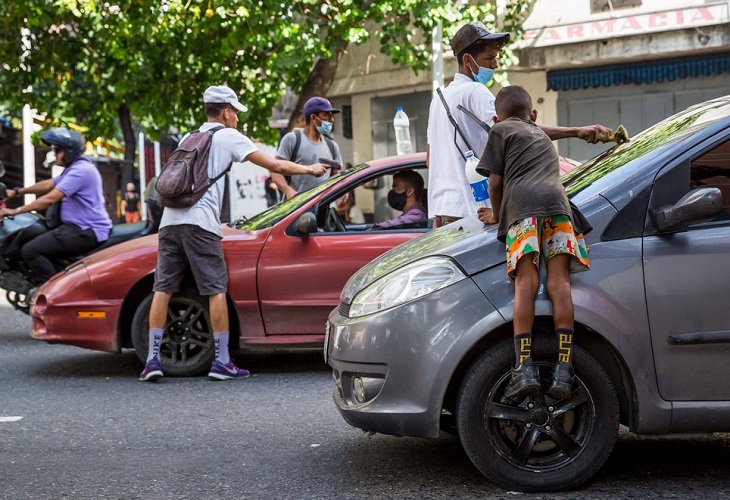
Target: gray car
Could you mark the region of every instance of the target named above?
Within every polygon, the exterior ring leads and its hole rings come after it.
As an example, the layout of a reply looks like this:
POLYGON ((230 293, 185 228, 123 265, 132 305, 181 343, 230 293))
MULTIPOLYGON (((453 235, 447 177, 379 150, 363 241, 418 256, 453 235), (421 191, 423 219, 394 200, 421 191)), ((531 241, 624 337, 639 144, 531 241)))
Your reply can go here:
MULTIPOLYGON (((572 275, 576 335, 573 361, 576 375, 571 398, 557 401, 538 390, 518 405, 500 404, 514 358, 512 338, 513 285, 506 275, 504 246, 496 238, 496 226, 485 227, 476 217, 461 220, 391 250, 359 270, 344 286, 339 307, 330 314, 326 329, 325 356, 334 373, 334 401, 346 422, 365 431, 402 436, 438 437, 440 430, 457 433, 470 460, 486 477, 509 489, 528 491, 556 491, 574 488, 593 476, 608 459, 617 438, 619 423, 640 434, 730 431, 730 95, 697 105, 665 120, 564 175, 565 190, 594 227, 585 239, 590 247, 591 271, 572 275)), ((538 289, 532 353, 545 389, 557 354, 549 301, 543 285, 538 289)))

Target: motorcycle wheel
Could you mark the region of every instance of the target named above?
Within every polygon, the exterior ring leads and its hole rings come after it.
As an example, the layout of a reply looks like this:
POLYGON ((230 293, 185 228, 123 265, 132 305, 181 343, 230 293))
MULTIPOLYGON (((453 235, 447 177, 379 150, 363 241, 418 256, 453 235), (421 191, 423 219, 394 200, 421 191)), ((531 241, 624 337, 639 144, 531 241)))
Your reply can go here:
MULTIPOLYGON (((191 289, 172 296, 168 309, 168 316, 160 350, 160 357, 163 373, 172 376, 196 376, 207 372, 215 356, 212 327, 209 315, 208 300, 191 289)), ((149 315, 153 294, 149 294, 139 305, 133 318, 132 327, 132 341, 138 358, 144 363, 147 357, 149 342, 149 315)))

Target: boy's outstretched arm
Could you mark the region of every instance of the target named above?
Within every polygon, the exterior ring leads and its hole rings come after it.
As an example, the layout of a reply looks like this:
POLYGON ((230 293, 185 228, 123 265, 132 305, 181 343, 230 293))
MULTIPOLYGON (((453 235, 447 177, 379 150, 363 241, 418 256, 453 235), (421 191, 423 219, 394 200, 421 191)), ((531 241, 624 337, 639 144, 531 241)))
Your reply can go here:
POLYGON ((540 125, 537 126, 542 129, 551 140, 557 140, 567 138, 578 138, 592 144, 600 142, 608 142, 613 131, 609 128, 599 124, 586 126, 576 127, 548 126, 540 125))

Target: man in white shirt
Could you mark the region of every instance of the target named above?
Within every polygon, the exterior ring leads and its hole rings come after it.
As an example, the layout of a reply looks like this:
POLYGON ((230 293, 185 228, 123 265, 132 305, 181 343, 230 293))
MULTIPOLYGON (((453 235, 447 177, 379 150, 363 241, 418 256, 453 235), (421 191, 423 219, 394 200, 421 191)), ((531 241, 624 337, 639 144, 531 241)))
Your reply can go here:
POLYGON ((241 379, 249 376, 249 371, 238 367, 230 360, 228 347, 229 335, 229 322, 226 298, 228 278, 221 240, 222 232, 220 216, 225 183, 222 175, 232 162, 250 161, 272 172, 287 174, 307 174, 321 177, 327 169, 319 163, 303 166, 281 159, 275 159, 260 151, 251 140, 237 130, 239 112, 246 112, 247 108, 239 102, 236 93, 227 86, 210 86, 204 93, 204 106, 208 120, 199 129, 201 133, 216 129, 211 140, 208 161, 208 177, 217 181, 209 187, 198 201, 188 208, 165 208, 160 222, 158 259, 153 288, 154 292, 149 315, 149 345, 147 361, 139 377, 141 381, 155 381, 163 376, 160 352, 168 316, 168 306, 173 294, 179 292, 186 275, 192 271, 199 295, 209 297, 209 308, 215 354, 208 376, 215 380, 241 379))
MULTIPOLYGON (((458 109, 459 104, 477 116, 482 121, 491 125, 495 116, 494 97, 486 85, 491 79, 498 66, 497 57, 510 38, 509 33, 490 33, 481 22, 471 22, 459 29, 452 39, 451 46, 458 63, 458 70, 452 82, 442 91, 452 115, 476 156, 481 156, 486 145, 488 132, 464 112, 458 109)), ((465 172, 465 161, 464 154, 469 148, 450 121, 440 97, 435 95, 430 105, 427 135, 427 163, 429 167, 428 198, 429 218, 434 218, 433 228, 437 228, 478 212, 465 172)), ((601 125, 579 127, 540 127, 552 140, 575 137, 594 143, 607 140, 613 131, 601 125)))

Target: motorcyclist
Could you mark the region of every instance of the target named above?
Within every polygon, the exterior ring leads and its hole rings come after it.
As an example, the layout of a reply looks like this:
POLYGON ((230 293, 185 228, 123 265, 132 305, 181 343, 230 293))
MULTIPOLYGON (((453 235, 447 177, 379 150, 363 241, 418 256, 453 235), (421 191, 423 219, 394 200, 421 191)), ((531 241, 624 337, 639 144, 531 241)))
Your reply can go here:
POLYGON ((64 128, 54 128, 41 133, 40 139, 47 145, 52 147, 56 157, 55 164, 65 167, 61 174, 51 179, 41 181, 31 186, 7 190, 8 198, 29 194, 37 195, 33 202, 14 209, 0 208, 0 218, 26 212, 46 210, 53 205, 60 210, 60 225, 36 237, 23 245, 21 252, 23 259, 33 272, 33 280, 39 285, 57 273, 53 260, 85 254, 109 238, 112 222, 106 210, 100 173, 90 159, 84 155, 86 142, 80 133, 64 128))

